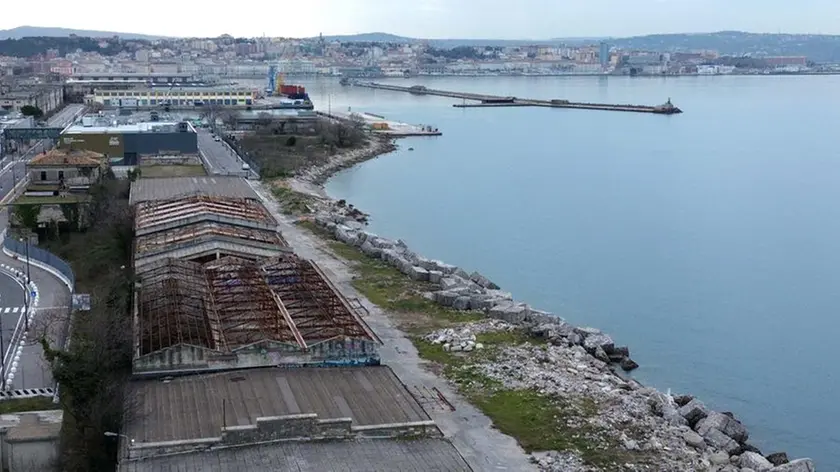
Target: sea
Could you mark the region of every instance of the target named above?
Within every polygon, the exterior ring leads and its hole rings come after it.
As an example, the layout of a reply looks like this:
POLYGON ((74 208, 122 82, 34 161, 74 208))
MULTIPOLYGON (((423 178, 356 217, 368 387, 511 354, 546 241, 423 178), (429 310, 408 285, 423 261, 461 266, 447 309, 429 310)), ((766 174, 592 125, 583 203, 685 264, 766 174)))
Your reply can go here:
POLYGON ((381 82, 509 96, 613 103, 658 105, 669 99, 685 113, 669 116, 615 112, 535 108, 453 108, 454 99, 342 86, 334 78, 303 81, 319 110, 371 112, 393 120, 438 127, 443 137, 400 139, 399 150, 337 174, 326 184, 329 195, 347 200, 371 215, 370 230, 386 237, 403 239, 420 254, 482 272, 518 299, 578 324, 598 327, 629 348, 641 367, 631 375, 662 390, 695 395, 716 410, 733 412, 749 427, 751 442, 767 453, 784 450, 792 457, 812 457, 820 470, 840 470, 840 378, 836 358, 840 333, 840 148, 836 132, 840 117, 840 76, 738 76, 645 78, 572 77, 484 77, 385 79, 381 82))

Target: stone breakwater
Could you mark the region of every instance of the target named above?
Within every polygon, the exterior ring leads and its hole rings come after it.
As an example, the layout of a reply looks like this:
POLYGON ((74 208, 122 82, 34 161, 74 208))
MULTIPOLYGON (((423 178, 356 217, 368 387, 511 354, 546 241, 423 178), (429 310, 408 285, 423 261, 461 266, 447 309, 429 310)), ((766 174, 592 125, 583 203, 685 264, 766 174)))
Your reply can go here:
POLYGON ((298 172, 295 176, 296 179, 317 185, 321 185, 331 176, 340 171, 351 167, 357 164, 383 155, 392 152, 397 149, 393 138, 381 135, 370 134, 366 144, 360 148, 341 153, 333 157, 326 163, 322 165, 308 167, 298 172))
MULTIPOLYGON (((639 366, 631 360, 629 348, 616 345, 611 337, 595 328, 574 326, 559 317, 515 300, 487 277, 477 272, 469 273, 459 267, 423 257, 410 250, 403 241, 386 239, 363 230, 363 225, 342 214, 330 211, 318 213, 313 220, 341 242, 355 247, 370 257, 380 259, 414 280, 431 283, 435 289, 424 296, 443 306, 458 310, 482 311, 489 318, 485 321, 429 334, 425 340, 443 346, 444 350, 466 354, 484 348, 476 339, 476 334, 489 331, 520 329, 545 343, 506 347, 500 360, 475 366, 486 376, 510 388, 528 388, 549 395, 567 398, 587 398, 600 406, 598 414, 584 420, 591 427, 596 427, 602 436, 591 441, 613 441, 627 451, 636 452, 648 462, 619 464, 615 470, 700 471, 731 472, 812 472, 816 469, 810 459, 788 460, 786 453, 763 454, 750 443, 748 430, 732 413, 712 411, 699 400, 687 395, 669 395, 619 375, 616 366, 628 371, 639 366)), ((569 472, 599 470, 586 465, 573 451, 549 451, 532 456, 540 470, 569 472)))

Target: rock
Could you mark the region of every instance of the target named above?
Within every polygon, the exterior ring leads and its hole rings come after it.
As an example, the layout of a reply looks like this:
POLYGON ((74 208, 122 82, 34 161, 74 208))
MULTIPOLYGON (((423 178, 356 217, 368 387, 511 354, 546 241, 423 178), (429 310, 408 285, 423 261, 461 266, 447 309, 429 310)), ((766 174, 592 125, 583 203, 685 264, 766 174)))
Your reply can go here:
POLYGON ((772 468, 773 468, 773 464, 761 455, 754 452, 745 452, 741 454, 738 465, 741 467, 751 469, 757 472, 763 472, 772 468))
POLYGON ((717 472, 740 472, 738 467, 735 466, 731 464, 727 464, 729 465, 726 465, 717 472))
POLYGON ((706 448, 706 444, 704 440, 700 435, 693 431, 687 431, 683 433, 683 438, 685 442, 689 445, 694 448, 702 451, 706 448))
POLYGON ((729 455, 740 451, 740 445, 733 439, 717 429, 712 428, 706 430, 705 434, 701 434, 709 445, 716 449, 726 452, 728 458, 729 455))
POLYGON ((436 302, 443 306, 447 307, 451 307, 455 302, 458 297, 458 294, 448 291, 440 291, 435 293, 435 298, 436 302))
POLYGON ((623 346, 616 346, 608 353, 612 356, 619 356, 624 358, 629 357, 630 357, 630 352, 629 347, 623 346))
POLYGON ((744 443, 743 445, 742 443, 742 452, 754 452, 760 454, 758 455, 762 455, 761 451, 756 447, 753 445, 748 443, 744 443))
POLYGON ((740 443, 746 442, 749 436, 748 432, 744 426, 738 421, 724 414, 716 412, 710 412, 707 417, 699 421, 694 429, 702 436, 706 437, 705 432, 712 429, 716 429, 724 434, 740 443))
POLYGON ((605 334, 598 333, 586 336, 583 343, 584 348, 591 353, 594 353, 597 348, 601 348, 605 353, 613 350, 614 347, 614 343, 611 337, 605 334))
POLYGON ((593 356, 597 359, 603 361, 601 362, 609 363, 610 361, 609 357, 601 346, 597 346, 594 351, 593 356))
POLYGON ((429 281, 429 272, 425 269, 419 266, 411 266, 408 270, 408 274, 413 280, 422 281, 429 281))
POLYGON ((788 455, 784 452, 775 452, 777 453, 772 453, 765 456, 768 461, 775 466, 783 465, 789 463, 788 455))
POLYGON ((627 372, 634 370, 640 366, 633 360, 628 357, 627 357, 623 359, 622 359, 619 364, 622 369, 623 370, 627 372))
POLYGON ((754 470, 749 468, 741 468, 739 472, 758 472, 754 470))
POLYGON ((430 270, 426 269, 428 270, 429 278, 429 282, 433 283, 438 284, 440 283, 443 277, 443 272, 436 270, 430 270))
POLYGON ((719 451, 714 453, 709 456, 709 461, 714 465, 721 466, 729 463, 729 454, 723 451, 719 451))
POLYGON ((527 305, 523 304, 515 304, 512 302, 506 302, 492 307, 489 311, 489 315, 494 318, 504 320, 510 323, 517 324, 521 324, 527 316, 529 309, 527 305))
POLYGON ((707 417, 709 413, 708 410, 703 403, 698 400, 693 399, 679 409, 680 414, 688 421, 689 425, 693 427, 701 420, 707 417))
POLYGON ((484 288, 491 289, 497 289, 501 288, 489 280, 489 279, 478 272, 473 272, 470 276, 470 280, 471 280, 480 286, 484 288))
POLYGON ((577 327, 574 331, 584 337, 591 335, 601 334, 601 331, 598 329, 590 327, 577 327))
POLYGON ((464 296, 457 297, 451 307, 457 310, 464 311, 468 310, 470 306, 470 297, 464 296))
MULTIPOLYGON (((675 403, 680 407, 682 407, 686 405, 693 400, 694 400, 694 397, 690 395, 674 395, 673 398, 675 403)), ((629 352, 628 355, 629 357, 629 352)))
POLYGON ((815 467, 812 460, 807 458, 800 458, 782 465, 777 466, 769 470, 772 472, 815 472, 815 467))

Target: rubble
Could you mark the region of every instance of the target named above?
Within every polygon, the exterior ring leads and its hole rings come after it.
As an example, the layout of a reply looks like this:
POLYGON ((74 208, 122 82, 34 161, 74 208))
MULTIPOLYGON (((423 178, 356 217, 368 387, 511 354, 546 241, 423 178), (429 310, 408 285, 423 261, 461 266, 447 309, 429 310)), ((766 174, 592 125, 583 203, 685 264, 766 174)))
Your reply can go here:
MULTIPOLYGON (((598 405, 598 413, 578 420, 599 431, 604 440, 612 441, 629 451, 640 451, 657 458, 657 470, 687 470, 726 472, 763 471, 768 463, 776 466, 770 472, 812 472, 813 464, 808 458, 787 463, 787 456, 780 452, 764 457, 748 442, 749 432, 732 414, 712 411, 698 400, 686 395, 671 396, 617 375, 618 368, 628 372, 638 367, 627 347, 616 345, 612 337, 595 328, 574 326, 559 317, 516 300, 484 275, 420 256, 410 250, 404 240, 393 241, 362 230, 360 226, 351 224, 347 217, 330 212, 321 212, 313 220, 337 239, 387 263, 412 279, 428 284, 428 292, 423 296, 443 306, 462 311, 481 311, 487 316, 486 320, 456 329, 446 329, 429 334, 424 340, 444 347, 445 351, 467 353, 484 348, 477 340, 477 335, 485 332, 518 329, 543 342, 506 347, 492 362, 476 360, 474 367, 482 374, 510 389, 531 389, 547 395, 565 399, 586 399, 598 405)), ((540 470, 586 471, 597 470, 585 465, 579 456, 569 451, 549 451, 532 457, 540 470)), ((620 470, 652 470, 648 467, 629 463, 619 466, 620 470)))

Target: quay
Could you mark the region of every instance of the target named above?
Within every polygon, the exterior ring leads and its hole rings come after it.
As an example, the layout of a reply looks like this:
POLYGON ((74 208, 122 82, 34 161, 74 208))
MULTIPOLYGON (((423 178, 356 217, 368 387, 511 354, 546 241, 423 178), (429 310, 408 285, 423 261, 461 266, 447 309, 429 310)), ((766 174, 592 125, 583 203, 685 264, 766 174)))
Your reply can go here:
POLYGON ((558 108, 615 111, 669 115, 682 113, 681 109, 673 105, 669 99, 665 104, 655 106, 622 104, 609 104, 582 102, 575 102, 563 99, 541 100, 478 94, 431 89, 421 85, 408 86, 401 86, 371 82, 354 81, 342 79, 341 84, 376 89, 404 92, 419 95, 432 95, 479 102, 475 103, 454 104, 453 106, 459 108, 525 107, 539 107, 558 108))
POLYGON ((348 121, 355 121, 375 133, 388 135, 396 138, 403 137, 441 136, 442 132, 437 128, 427 125, 415 125, 386 119, 384 116, 366 112, 349 112, 345 113, 333 111, 328 113, 321 111, 315 112, 322 116, 337 120, 348 121))

